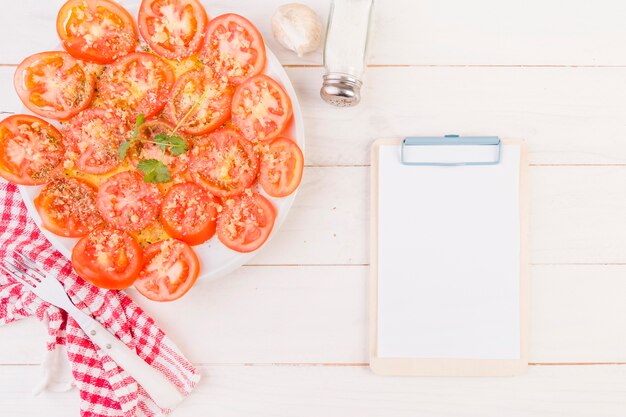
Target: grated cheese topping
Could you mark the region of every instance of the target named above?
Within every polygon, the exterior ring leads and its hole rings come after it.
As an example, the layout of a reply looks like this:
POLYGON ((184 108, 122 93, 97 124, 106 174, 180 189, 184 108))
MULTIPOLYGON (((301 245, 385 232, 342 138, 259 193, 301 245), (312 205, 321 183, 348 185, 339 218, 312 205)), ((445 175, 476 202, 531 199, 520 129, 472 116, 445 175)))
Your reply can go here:
POLYGON ((132 50, 137 41, 133 28, 127 26, 123 18, 112 11, 106 8, 91 4, 86 0, 74 6, 70 11, 64 26, 69 38, 73 39, 71 44, 87 55, 95 55, 94 50, 106 53, 111 61, 120 57, 132 50))
POLYGON ((85 105, 85 101, 91 97, 93 91, 94 81, 93 74, 85 71, 80 62, 64 52, 51 52, 43 55, 28 64, 24 71, 22 80, 23 88, 30 92, 29 100, 31 104, 45 111, 62 112, 79 108, 85 105))
POLYGON ((62 163, 64 148, 57 133, 54 132, 50 126, 43 125, 39 122, 25 123, 19 123, 14 131, 3 131, 0 136, 3 147, 5 161, 13 172, 21 176, 27 175, 35 180, 44 180, 62 163))
POLYGON ((224 119, 230 110, 230 104, 232 96, 232 88, 222 80, 209 68, 202 68, 189 71, 180 76, 174 87, 167 110, 169 119, 177 125, 186 116, 185 120, 181 126, 181 130, 192 133, 205 130, 207 126, 224 119))
POLYGON ((218 204, 215 203, 210 195, 201 187, 194 183, 184 183, 170 190, 167 195, 162 207, 162 215, 169 219, 168 223, 180 234, 184 236, 185 232, 191 233, 195 233, 200 229, 204 228, 207 223, 216 221, 217 209, 218 204))
POLYGON ((252 145, 235 130, 227 128, 209 135, 204 143, 195 146, 192 150, 192 156, 189 163, 193 175, 200 177, 203 184, 209 184, 211 191, 220 190, 225 197, 250 186, 255 180, 258 167, 258 157, 252 145))
POLYGON ((228 239, 235 241, 249 242, 257 239, 261 233, 260 229, 266 226, 268 221, 266 214, 262 208, 256 203, 256 195, 252 195, 226 201, 226 211, 221 218, 223 230, 227 233, 228 239))
POLYGON ((187 46, 184 39, 192 39, 197 25, 193 12, 185 8, 180 15, 177 13, 175 4, 164 4, 157 10, 163 18, 156 20, 154 27, 154 33, 151 37, 152 41, 160 44, 167 43, 173 46, 177 46, 182 47, 187 46))
POLYGON ((97 205, 104 219, 113 226, 126 231, 138 231, 146 227, 156 219, 162 200, 162 196, 156 184, 145 183, 139 173, 128 171, 116 174, 105 181, 100 187, 98 194, 97 205))
POLYGON ((98 228, 87 235, 84 239, 87 239, 85 249, 84 255, 98 265, 99 269, 110 273, 123 272, 135 257, 135 251, 131 249, 129 241, 132 237, 121 231, 109 228, 98 228))
POLYGON ((223 25, 215 28, 207 42, 209 47, 208 54, 208 58, 218 73, 231 80, 244 79, 251 75, 257 58, 256 53, 252 48, 252 36, 241 26, 233 22, 228 22, 228 27, 223 25))
POLYGON ((72 229, 77 233, 84 234, 96 228, 102 223, 102 219, 96 206, 95 188, 84 181, 69 177, 60 177, 46 184, 37 198, 46 208, 47 216, 59 225, 64 225, 72 229))

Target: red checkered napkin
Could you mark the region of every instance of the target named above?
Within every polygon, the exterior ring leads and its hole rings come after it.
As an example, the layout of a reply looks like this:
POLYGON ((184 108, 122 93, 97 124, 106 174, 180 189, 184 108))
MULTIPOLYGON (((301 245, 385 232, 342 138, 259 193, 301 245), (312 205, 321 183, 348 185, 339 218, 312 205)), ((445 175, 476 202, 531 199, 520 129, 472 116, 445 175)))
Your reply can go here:
MULTIPOLYGON (((0 185, 0 262, 9 257, 16 250, 44 264, 46 268, 56 270, 70 297, 77 307, 94 317, 126 344, 137 352, 139 356, 165 375, 185 396, 190 393, 200 378, 200 374, 184 357, 174 344, 141 309, 123 292, 100 289, 86 282, 72 272, 71 263, 51 246, 28 215, 16 186, 2 181, 0 185)), ((81 403, 81 416, 152 416, 166 414, 171 410, 161 410, 152 400, 142 387, 89 340, 76 322, 63 311, 48 304, 4 275, 0 275, 0 325, 12 322, 25 317, 34 316, 48 324, 47 350, 53 351, 60 345, 65 347, 75 382, 80 391, 81 403)))

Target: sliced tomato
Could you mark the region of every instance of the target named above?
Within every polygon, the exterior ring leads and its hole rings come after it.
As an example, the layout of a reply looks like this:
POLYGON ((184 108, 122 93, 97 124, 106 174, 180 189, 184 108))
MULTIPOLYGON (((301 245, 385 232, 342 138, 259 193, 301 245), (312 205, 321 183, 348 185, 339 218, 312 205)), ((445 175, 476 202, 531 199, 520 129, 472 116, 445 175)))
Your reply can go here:
MULTIPOLYGON (((140 126, 138 130, 138 137, 140 140, 136 142, 134 147, 129 154, 130 159, 135 167, 142 160, 154 159, 163 162, 167 167, 172 177, 186 170, 189 158, 189 151, 178 155, 172 155, 168 147, 164 152, 154 140, 157 136, 163 134, 169 135, 174 130, 174 126, 164 120, 158 119, 147 121, 140 126)), ((184 140, 189 144, 189 140, 178 134, 177 136, 184 140)))
POLYGON ((79 170, 92 174, 103 174, 111 171, 118 167, 120 161, 117 150, 121 142, 125 140, 128 132, 127 125, 111 111, 97 108, 89 108, 71 119, 62 128, 64 135, 67 160, 73 162, 79 170))
POLYGON ((269 236, 272 230, 276 216, 276 212, 271 202, 261 195, 256 192, 251 195, 245 195, 226 201, 224 209, 218 218, 217 229, 218 238, 225 245, 231 249, 240 252, 250 252, 255 250, 262 246, 269 236))
POLYGON ((81 179, 66 177, 61 177, 46 184, 34 201, 35 206, 41 218, 43 227, 55 234, 67 237, 80 237, 85 235, 90 231, 101 225, 103 221, 96 206, 96 197, 97 189, 92 185, 81 179))
POLYGON ((109 0, 69 0, 62 7, 57 16, 57 31, 64 47, 73 57, 101 64, 107 64, 135 50, 138 44, 138 33, 132 17, 127 10, 117 3, 109 0))
POLYGON ((139 292, 150 300, 159 301, 173 301, 183 296, 193 286, 198 276, 200 268, 198 259, 192 248, 183 242, 173 239, 168 239, 147 246, 144 250, 144 258, 143 267, 134 285, 139 292))
POLYGON ((240 194, 252 185, 256 179, 259 168, 259 158, 251 142, 245 139, 237 129, 227 127, 215 131, 203 138, 197 141, 191 153, 189 164, 189 170, 194 181, 206 188, 213 195, 221 197, 228 197, 240 194))
POLYGON ((178 125, 180 131, 195 135, 207 133, 221 125, 229 119, 231 110, 231 103, 234 90, 230 85, 222 81, 208 68, 193 70, 181 75, 175 83, 171 96, 166 108, 166 115, 174 124, 178 125))
POLYGON ((82 64, 68 53, 59 51, 36 53, 27 58, 18 66, 14 75, 14 86, 21 100, 28 109, 41 116, 59 120, 65 120, 80 112, 90 104, 94 94, 95 82, 94 74, 85 70, 82 64))
POLYGON ((147 226, 156 219, 161 205, 162 196, 158 188, 155 184, 144 183, 142 176, 138 171, 128 171, 116 174, 109 178, 100 186, 97 197, 97 206, 102 216, 109 224, 123 231, 139 231, 147 226))
POLYGON ((53 126, 47 122, 37 117, 28 115, 12 115, 0 122, 0 176, 13 183, 23 185, 37 185, 44 184, 52 179, 60 170, 63 159, 64 151, 61 133, 53 126))
POLYGON ((266 56, 265 46, 262 36, 254 25, 242 16, 235 14, 225 14, 213 18, 208 24, 202 55, 206 62, 210 65, 221 75, 227 78, 228 82, 234 85, 240 84, 248 78, 262 72, 265 68, 266 56))
POLYGON ((196 0, 143 0, 139 12, 138 20, 140 33, 155 53, 165 58, 174 60, 188 57, 198 52, 202 46, 208 20, 204 7, 196 0))
POLYGON ((80 239, 74 247, 72 253, 72 265, 77 274, 87 281, 101 288, 110 289, 123 289, 131 286, 141 271, 143 258, 141 249, 138 243, 130 234, 107 227, 99 227, 80 239))
POLYGON ((160 220, 166 232, 171 236, 192 245, 198 245, 210 239, 215 234, 217 214, 217 202, 211 195, 200 186, 192 182, 174 184, 166 194, 161 209, 160 220))
POLYGON ((284 197, 294 192, 299 185, 301 180, 304 166, 304 158, 302 152, 296 143, 290 139, 282 137, 274 139, 264 151, 261 161, 259 180, 260 185, 270 196, 277 197, 284 197))
POLYGON ((167 63, 157 56, 149 53, 137 52, 125 56, 106 68, 98 82, 98 90, 105 105, 116 107, 135 115, 142 114, 146 117, 154 115, 164 108, 175 79, 172 67, 167 63))
POLYGON ((258 75, 249 79, 238 87, 233 98, 232 107, 232 123, 239 128, 247 139, 253 141, 268 141, 278 136, 286 127, 292 116, 292 106, 290 98, 283 88, 276 81, 265 75, 258 75))

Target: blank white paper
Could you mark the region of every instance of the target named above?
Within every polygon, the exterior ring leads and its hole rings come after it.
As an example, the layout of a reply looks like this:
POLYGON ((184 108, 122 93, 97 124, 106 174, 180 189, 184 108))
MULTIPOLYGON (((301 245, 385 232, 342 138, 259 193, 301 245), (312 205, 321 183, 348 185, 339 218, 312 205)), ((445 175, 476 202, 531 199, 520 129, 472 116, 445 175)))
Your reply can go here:
MULTIPOLYGON (((400 146, 384 145, 379 148, 378 257, 378 356, 383 357, 428 358, 520 359, 520 227, 519 194, 520 145, 502 145, 500 164, 485 166, 407 166, 400 163, 400 146)), ((451 153, 462 152, 463 147, 449 146, 451 153)))

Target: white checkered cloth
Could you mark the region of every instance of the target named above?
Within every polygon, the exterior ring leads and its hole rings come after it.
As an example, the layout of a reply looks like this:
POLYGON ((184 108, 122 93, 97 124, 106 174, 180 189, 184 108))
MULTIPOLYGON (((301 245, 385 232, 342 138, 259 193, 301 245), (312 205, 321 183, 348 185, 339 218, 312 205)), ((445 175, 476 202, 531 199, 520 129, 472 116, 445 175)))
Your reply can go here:
MULTIPOLYGON (((57 272, 68 294, 77 307, 95 318, 138 354, 144 360, 162 373, 177 386, 183 395, 188 395, 200 379, 200 374, 184 357, 176 346, 159 328, 150 317, 123 292, 101 289, 86 282, 72 272, 71 263, 51 246, 29 216, 15 185, 0 181, 0 261, 9 258, 16 250, 57 272)), ((0 275, 0 326, 26 317, 35 316, 46 324, 48 333, 47 348, 52 353, 45 362, 44 381, 39 388, 49 385, 57 389, 67 388, 67 382, 57 371, 63 371, 62 355, 66 350, 75 384, 79 389, 81 402, 80 415, 85 417, 142 416, 150 417, 169 413, 170 410, 159 408, 140 385, 89 340, 76 322, 63 311, 48 304, 7 276, 0 275)))

